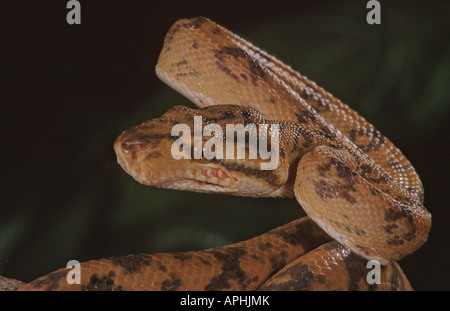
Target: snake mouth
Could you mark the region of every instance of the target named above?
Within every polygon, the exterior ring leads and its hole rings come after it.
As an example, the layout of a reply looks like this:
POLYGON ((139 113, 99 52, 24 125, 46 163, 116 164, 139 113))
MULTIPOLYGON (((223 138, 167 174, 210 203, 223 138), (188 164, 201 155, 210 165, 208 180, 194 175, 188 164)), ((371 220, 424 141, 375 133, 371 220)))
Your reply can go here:
POLYGON ((229 175, 223 170, 219 168, 204 167, 196 169, 189 168, 185 168, 158 170, 137 169, 136 172, 139 171, 138 175, 133 176, 136 180, 143 184, 151 186, 157 186, 172 185, 175 183, 184 184, 185 187, 194 188, 201 191, 204 187, 211 188, 211 186, 218 186, 213 189, 222 188, 235 188, 238 183, 238 179, 229 175))
POLYGON ((200 191, 208 190, 212 190, 216 191, 220 189, 234 189, 238 187, 239 179, 233 176, 221 168, 202 165, 196 168, 186 168, 178 167, 163 169, 158 168, 158 164, 151 164, 145 161, 136 161, 137 156, 135 152, 126 152, 119 148, 116 153, 117 157, 117 161, 124 171, 130 175, 137 181, 142 184, 150 186, 165 187, 171 186, 173 188, 175 184, 183 184, 185 187, 200 191))
POLYGON ((193 181, 226 187, 230 187, 238 182, 238 179, 228 174, 223 170, 219 168, 206 167, 199 169, 184 169, 184 177, 186 177, 193 181))

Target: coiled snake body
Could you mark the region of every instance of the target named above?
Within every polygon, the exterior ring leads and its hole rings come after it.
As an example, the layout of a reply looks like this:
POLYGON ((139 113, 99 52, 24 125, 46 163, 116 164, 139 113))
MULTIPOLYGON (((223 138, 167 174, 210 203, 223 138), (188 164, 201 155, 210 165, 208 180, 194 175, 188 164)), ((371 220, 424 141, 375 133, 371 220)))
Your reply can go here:
MULTIPOLYGON (((208 19, 200 17, 177 21, 167 33, 156 70, 161 79, 195 103, 200 109, 176 106, 157 119, 150 120, 121 133, 114 145, 119 163, 130 175, 143 184, 166 188, 257 197, 272 196, 295 197, 309 217, 302 218, 250 240, 219 248, 193 252, 145 254, 88 261, 81 264, 81 284, 66 284, 67 269, 57 270, 26 285, 21 290, 234 290, 276 289, 311 290, 317 289, 336 290, 353 289, 406 290, 412 288, 396 261, 413 252, 425 243, 431 226, 431 215, 423 206, 423 190, 421 181, 411 164, 392 143, 363 118, 330 94, 273 57, 208 19), (279 130, 278 165, 274 170, 260 170, 263 158, 249 159, 227 158, 173 159, 171 149, 177 137, 170 135, 175 124, 185 124, 194 129, 194 116, 200 116, 204 125, 217 124, 223 128, 228 124, 277 125, 279 130), (366 261, 373 258, 382 264, 380 284, 367 284, 366 279, 366 261)), ((205 147, 209 136, 202 138, 200 149, 205 147)), ((218 139, 226 140, 225 134, 218 139)))

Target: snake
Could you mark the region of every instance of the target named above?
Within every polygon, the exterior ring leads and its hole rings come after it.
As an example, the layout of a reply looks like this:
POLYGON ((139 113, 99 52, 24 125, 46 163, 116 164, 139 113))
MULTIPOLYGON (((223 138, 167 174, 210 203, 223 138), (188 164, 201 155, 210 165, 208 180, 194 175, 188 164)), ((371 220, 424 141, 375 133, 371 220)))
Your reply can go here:
POLYGON ((410 162, 394 144, 358 113, 310 80, 279 60, 204 16, 176 21, 166 35, 156 68, 156 74, 160 79, 194 103, 198 109, 176 105, 158 118, 152 119, 122 132, 113 143, 119 165, 139 183, 153 187, 259 198, 264 197, 295 198, 307 215, 251 239, 220 247, 196 251, 131 255, 92 260, 80 264, 81 281, 77 285, 66 282, 70 268, 59 269, 31 282, 18 290, 412 290, 411 284, 397 262, 405 256, 414 252, 426 242, 431 226, 431 213, 423 206, 424 192, 422 182, 410 162), (260 154, 250 159, 251 141, 239 141, 232 132, 222 131, 228 124, 247 129, 244 139, 254 132, 248 125, 259 125, 259 135, 267 129, 266 144, 271 143, 272 152, 277 158, 277 165, 271 169, 262 169, 262 164, 269 161, 260 154), (201 129, 214 129, 200 137, 173 135, 174 127, 181 123, 194 132, 199 120, 201 129), (368 260, 380 264, 380 281, 376 283, 366 281, 368 260), (230 157, 219 157, 220 145, 228 139, 232 140, 230 157), (207 147, 214 150, 213 158, 201 154, 207 147), (182 157, 173 157, 173 147, 184 152, 182 157), (238 148, 244 151, 245 157, 236 156, 238 148), (201 157, 191 156, 200 150, 201 157))

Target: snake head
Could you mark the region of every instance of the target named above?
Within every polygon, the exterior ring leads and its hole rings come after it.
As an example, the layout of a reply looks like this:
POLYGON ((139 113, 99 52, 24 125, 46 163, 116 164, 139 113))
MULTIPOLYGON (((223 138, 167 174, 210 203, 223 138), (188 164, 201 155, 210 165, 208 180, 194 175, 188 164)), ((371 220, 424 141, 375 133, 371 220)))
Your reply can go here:
POLYGON ((288 175, 288 164, 283 154, 279 154, 283 141, 274 135, 274 123, 266 120, 259 112, 251 108, 239 106, 220 105, 197 109, 193 109, 183 106, 177 106, 172 108, 159 118, 150 120, 124 131, 115 141, 114 146, 118 162, 127 173, 142 184, 164 188, 202 192, 218 192, 236 195, 260 197, 265 196, 285 196, 286 182, 288 175), (259 147, 264 141, 259 140, 264 129, 265 131, 266 154, 261 154, 259 147), (272 142, 277 141, 278 145, 272 142))

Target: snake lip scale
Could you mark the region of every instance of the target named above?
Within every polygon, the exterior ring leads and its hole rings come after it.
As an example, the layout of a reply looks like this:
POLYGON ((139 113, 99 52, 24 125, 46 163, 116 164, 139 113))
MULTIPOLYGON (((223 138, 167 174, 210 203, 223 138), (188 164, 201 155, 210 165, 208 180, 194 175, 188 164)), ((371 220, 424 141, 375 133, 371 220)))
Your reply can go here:
MULTIPOLYGON (((426 243, 431 226, 431 215, 422 204, 424 191, 421 180, 411 164, 401 152, 369 122, 334 96, 274 57, 207 18, 179 19, 167 32, 156 69, 157 76, 168 85, 192 101, 199 109, 182 106, 172 107, 160 117, 145 122, 122 132, 114 142, 117 161, 123 169, 137 181, 145 185, 171 189, 252 197, 276 197, 295 198, 308 216, 294 221, 251 239, 218 248, 187 252, 143 254, 93 260, 81 263, 81 284, 66 284, 67 269, 60 269, 27 284, 19 290, 403 290, 413 289, 397 262, 426 243), (279 128, 278 165, 274 170, 260 170, 264 159, 215 158, 211 159, 173 158, 171 149, 176 137, 170 135, 175 124, 184 124, 194 129, 194 118, 200 116, 203 124, 217 124, 223 128, 229 124, 275 125, 279 128), (381 284, 367 284, 366 260, 377 260, 381 265, 381 284)), ((201 141, 205 149, 206 137, 201 141)), ((239 142, 234 142, 235 151, 239 142)))
POLYGON ((140 173, 144 172, 138 162, 136 162, 136 151, 129 152, 125 151, 121 148, 116 147, 117 153, 117 163, 136 180, 141 183, 150 186, 159 186, 169 182, 175 182, 180 179, 190 179, 193 183, 214 185, 221 187, 226 187, 230 189, 238 187, 239 180, 230 174, 224 169, 211 166, 205 166, 200 169, 185 168, 147 171, 145 175, 140 173), (132 162, 135 162, 133 166, 132 162))

